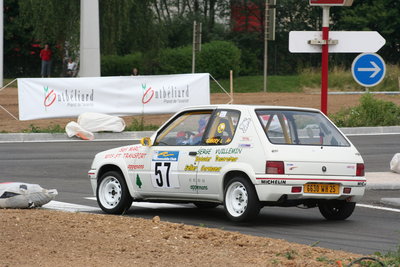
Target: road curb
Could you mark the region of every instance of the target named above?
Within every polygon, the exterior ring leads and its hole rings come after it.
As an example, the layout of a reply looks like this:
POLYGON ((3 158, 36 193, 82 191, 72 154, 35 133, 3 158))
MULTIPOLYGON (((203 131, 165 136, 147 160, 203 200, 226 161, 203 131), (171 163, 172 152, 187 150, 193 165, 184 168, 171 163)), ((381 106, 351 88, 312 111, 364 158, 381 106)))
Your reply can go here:
MULTIPOLYGON (((75 136, 73 137, 68 137, 66 133, 4 133, 0 135, 0 143, 26 142, 72 142, 85 141, 75 136)), ((92 141, 107 141, 130 140, 138 140, 144 137, 153 135, 153 131, 130 131, 132 132, 110 133, 94 133, 95 139, 92 141)))
POLYGON ((400 134, 400 126, 382 126, 380 127, 348 127, 338 128, 346 135, 350 135, 348 136, 355 135, 369 135, 390 134, 400 134))
MULTIPOLYGON (((83 141, 76 137, 69 137, 64 133, 0 133, 0 143, 17 142, 58 142, 79 141, 83 141)), ((344 134, 349 136, 354 135, 368 135, 391 134, 400 134, 400 126, 388 126, 384 127, 365 127, 343 128, 339 128, 344 134)), ((94 141, 104 141, 133 140, 138 140, 144 137, 152 135, 153 131, 126 131, 128 132, 114 133, 94 133, 95 138, 94 141)))
POLYGON ((366 172, 365 175, 367 182, 366 189, 369 190, 400 190, 400 174, 388 171, 389 172, 366 172))
POLYGON ((400 190, 400 178, 397 184, 376 183, 368 183, 367 181, 366 190, 400 190))
POLYGON ((400 207, 400 198, 381 198, 381 199, 380 203, 382 204, 391 206, 400 207))

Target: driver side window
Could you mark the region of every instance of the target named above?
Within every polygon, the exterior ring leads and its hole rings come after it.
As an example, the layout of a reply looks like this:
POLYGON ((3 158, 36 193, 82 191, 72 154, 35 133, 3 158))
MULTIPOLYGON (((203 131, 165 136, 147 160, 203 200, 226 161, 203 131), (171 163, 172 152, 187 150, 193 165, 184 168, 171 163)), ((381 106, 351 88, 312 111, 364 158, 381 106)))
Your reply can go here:
POLYGON ((194 112, 188 112, 182 114, 173 121, 164 129, 160 132, 155 141, 154 145, 173 146, 191 146, 200 144, 205 130, 208 122, 211 115, 212 111, 196 111, 194 112))

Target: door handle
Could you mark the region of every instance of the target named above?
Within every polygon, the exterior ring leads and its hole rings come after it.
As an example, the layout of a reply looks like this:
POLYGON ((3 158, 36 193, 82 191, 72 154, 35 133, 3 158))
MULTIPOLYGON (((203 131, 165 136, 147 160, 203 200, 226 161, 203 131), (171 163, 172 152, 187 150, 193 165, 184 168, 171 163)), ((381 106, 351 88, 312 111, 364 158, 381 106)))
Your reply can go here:
POLYGON ((190 153, 189 151, 189 156, 196 156, 197 154, 197 152, 195 151, 191 151, 190 153))

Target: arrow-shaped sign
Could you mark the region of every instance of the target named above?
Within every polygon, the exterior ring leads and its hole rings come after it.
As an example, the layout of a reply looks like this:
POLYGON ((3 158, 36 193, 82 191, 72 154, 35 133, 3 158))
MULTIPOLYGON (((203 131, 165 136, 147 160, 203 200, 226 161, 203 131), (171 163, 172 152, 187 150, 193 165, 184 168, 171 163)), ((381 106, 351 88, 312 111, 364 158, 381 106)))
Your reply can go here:
POLYGON ((373 66, 373 68, 358 68, 358 71, 367 72, 373 72, 370 76, 370 78, 374 78, 381 70, 381 69, 375 62, 371 61, 370 62, 373 66))
MULTIPOLYGON (((352 53, 373 52, 377 52, 386 42, 384 38, 376 31, 329 31, 329 39, 337 41, 337 44, 329 44, 329 53, 352 53)), ((318 41, 322 41, 322 31, 291 31, 289 34, 289 51, 292 53, 321 53, 322 49, 318 41), (311 44, 309 43, 317 43, 317 45, 311 44)))

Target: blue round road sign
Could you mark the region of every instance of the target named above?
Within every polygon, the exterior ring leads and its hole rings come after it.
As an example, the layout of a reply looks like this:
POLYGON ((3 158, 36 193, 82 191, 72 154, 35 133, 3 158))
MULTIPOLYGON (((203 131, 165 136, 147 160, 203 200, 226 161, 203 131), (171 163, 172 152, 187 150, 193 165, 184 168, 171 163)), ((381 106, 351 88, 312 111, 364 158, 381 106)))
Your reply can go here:
POLYGON ((381 82, 385 75, 386 70, 384 60, 378 55, 374 53, 364 53, 357 56, 354 60, 352 64, 352 74, 356 82, 361 85, 367 87, 371 87, 376 85, 381 82))

